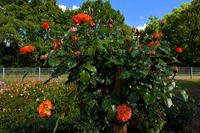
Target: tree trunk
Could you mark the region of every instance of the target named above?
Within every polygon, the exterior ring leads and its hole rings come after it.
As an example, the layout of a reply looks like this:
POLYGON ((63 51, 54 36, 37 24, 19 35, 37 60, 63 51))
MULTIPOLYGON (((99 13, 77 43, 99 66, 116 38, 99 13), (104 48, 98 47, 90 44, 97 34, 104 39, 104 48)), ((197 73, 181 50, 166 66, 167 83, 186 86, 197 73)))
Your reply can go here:
MULTIPOLYGON (((120 79, 120 73, 123 72, 123 67, 121 66, 117 66, 116 72, 115 75, 115 84, 113 92, 115 96, 119 99, 120 102, 121 100, 121 91, 122 81, 120 79)), ((114 123, 113 124, 113 133, 127 133, 127 125, 118 125, 114 123)))

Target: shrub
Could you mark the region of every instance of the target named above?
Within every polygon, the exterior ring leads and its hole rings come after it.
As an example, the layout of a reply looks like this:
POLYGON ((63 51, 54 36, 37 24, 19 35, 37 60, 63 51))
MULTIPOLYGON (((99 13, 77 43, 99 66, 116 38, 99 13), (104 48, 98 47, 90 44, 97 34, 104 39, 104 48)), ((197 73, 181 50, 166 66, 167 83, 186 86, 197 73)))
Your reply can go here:
MULTIPOLYGON (((95 12, 102 12, 93 5, 94 11, 86 10, 83 14, 80 9, 71 17, 69 29, 76 28, 77 30, 63 31, 63 38, 52 37, 50 38, 62 39, 54 44, 53 50, 46 54, 48 56, 46 61, 55 69, 50 78, 45 83, 56 77, 64 74, 68 74, 66 84, 74 82, 77 86, 76 91, 73 91, 64 97, 67 109, 60 114, 57 121, 55 130, 59 131, 62 125, 65 124, 65 129, 74 132, 104 132, 108 133, 116 130, 126 132, 126 125, 130 128, 135 128, 140 132, 155 133, 159 133, 165 123, 164 117, 165 107, 171 107, 173 104, 171 99, 175 94, 176 84, 172 77, 174 73, 173 66, 179 62, 172 53, 176 49, 170 49, 168 42, 164 41, 164 37, 162 32, 156 33, 152 35, 141 36, 138 30, 133 30, 128 26, 121 24, 116 25, 118 18, 114 19, 110 19, 108 14, 96 17, 95 12)), ((186 100, 188 94, 183 90, 179 90, 186 100)), ((54 102, 54 97, 49 98, 57 107, 63 104, 54 102)), ((46 30, 48 38, 50 30, 56 30, 50 27, 46 30)), ((102 5, 109 8, 109 3, 102 4, 102 1, 98 0, 102 5)), ((53 120, 54 116, 41 120, 53 120)), ((56 95, 57 99, 61 99, 59 95, 56 95)))

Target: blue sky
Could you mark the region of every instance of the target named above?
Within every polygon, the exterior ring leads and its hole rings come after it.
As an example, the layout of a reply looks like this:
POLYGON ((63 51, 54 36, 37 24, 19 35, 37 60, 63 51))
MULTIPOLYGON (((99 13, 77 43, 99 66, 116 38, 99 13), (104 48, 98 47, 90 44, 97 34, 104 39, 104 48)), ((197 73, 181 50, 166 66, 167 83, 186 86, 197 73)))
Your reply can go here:
MULTIPOLYGON (((148 17, 151 16, 156 16, 160 18, 161 18, 167 13, 171 13, 173 9, 173 8, 177 8, 180 7, 181 3, 184 2, 190 2, 193 0, 110 0, 113 9, 120 10, 120 11, 125 17, 125 23, 131 26, 137 27, 141 26, 145 26, 143 25, 148 22, 148 17)), ((65 5, 65 6, 70 8, 78 6, 81 6, 82 4, 85 0, 57 0, 57 3, 60 5, 65 5)), ((107 0, 103 0, 105 1, 107 0)))

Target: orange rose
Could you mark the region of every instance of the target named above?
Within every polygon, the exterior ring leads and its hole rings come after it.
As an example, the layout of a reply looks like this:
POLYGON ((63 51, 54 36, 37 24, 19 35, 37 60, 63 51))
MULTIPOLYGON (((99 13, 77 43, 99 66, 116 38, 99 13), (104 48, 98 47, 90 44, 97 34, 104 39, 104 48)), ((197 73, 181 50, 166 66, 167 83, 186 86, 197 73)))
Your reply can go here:
POLYGON ((108 24, 108 27, 113 28, 113 25, 112 24, 108 24))
POLYGON ((92 17, 88 15, 83 13, 80 13, 78 14, 74 16, 73 15, 73 19, 72 17, 74 23, 77 24, 81 24, 83 22, 87 22, 92 19, 92 17))
POLYGON ((154 46, 154 42, 152 40, 148 45, 148 47, 150 47, 154 46))
POLYGON ((95 24, 93 20, 92 20, 89 22, 92 27, 96 25, 95 24))
POLYGON ((47 30, 48 28, 49 30, 50 24, 48 22, 44 22, 43 24, 42 22, 42 27, 47 30))
POLYGON ((150 52, 152 53, 150 54, 155 55, 156 53, 156 51, 154 50, 150 52))
POLYGON ((38 111, 40 117, 47 117, 45 116, 50 117, 52 115, 51 108, 52 110, 54 106, 50 100, 46 100, 41 104, 40 103, 39 107, 37 107, 37 111, 38 111))
POLYGON ((72 54, 75 55, 80 55, 82 53, 79 51, 75 51, 77 52, 72 51, 72 54))
POLYGON ((158 39, 162 37, 163 35, 163 33, 161 32, 157 32, 159 33, 154 33, 154 38, 158 38, 158 39))
POLYGON ((77 36, 71 36, 71 40, 75 41, 78 40, 79 37, 77 36))
POLYGON ((22 48, 21 47, 19 51, 23 54, 35 51, 36 48, 33 46, 26 46, 22 48))
POLYGON ((135 30, 135 28, 130 29, 132 30, 133 33, 135 30))
POLYGON ((132 116, 132 112, 131 108, 126 105, 128 104, 123 104, 118 106, 117 107, 117 117, 116 115, 117 120, 121 121, 119 122, 124 122, 128 121, 131 117, 132 116))
POLYGON ((179 71, 179 67, 175 66, 173 66, 173 70, 177 72, 179 71))
POLYGON ((159 41, 155 41, 154 45, 160 45, 160 42, 159 41))

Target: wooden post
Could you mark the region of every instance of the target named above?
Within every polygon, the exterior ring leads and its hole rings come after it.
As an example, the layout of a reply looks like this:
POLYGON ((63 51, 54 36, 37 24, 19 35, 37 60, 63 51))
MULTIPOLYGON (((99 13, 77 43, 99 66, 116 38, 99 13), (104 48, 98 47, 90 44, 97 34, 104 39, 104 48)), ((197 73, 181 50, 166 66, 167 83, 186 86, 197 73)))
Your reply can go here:
MULTIPOLYGON (((113 92, 116 97, 121 101, 121 93, 122 81, 120 79, 120 75, 122 71, 123 73, 123 67, 121 66, 117 66, 116 72, 115 75, 115 84, 113 92)), ((127 133, 127 125, 120 125, 113 123, 113 133, 127 133)))

